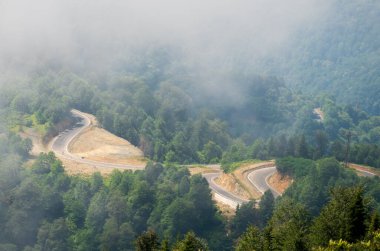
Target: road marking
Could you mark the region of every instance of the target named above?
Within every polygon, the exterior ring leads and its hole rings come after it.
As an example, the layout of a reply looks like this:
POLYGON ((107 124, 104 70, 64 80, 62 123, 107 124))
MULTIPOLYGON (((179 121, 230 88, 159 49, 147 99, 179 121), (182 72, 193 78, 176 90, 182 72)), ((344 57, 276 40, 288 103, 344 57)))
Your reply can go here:
MULTIPOLYGON (((247 177, 250 182, 259 192, 263 194, 269 189, 270 189, 275 197, 277 197, 281 194, 273 188, 268 182, 268 180, 276 171, 276 167, 274 166, 270 167, 263 168, 257 169, 256 169, 250 172, 247 176, 247 177), (263 172, 268 172, 264 178, 264 184, 260 184, 254 180, 253 176, 258 175, 258 173, 262 173, 263 172), (273 170, 267 170, 269 169, 275 169, 273 170)), ((261 177, 256 177, 259 178, 263 178, 261 177)))

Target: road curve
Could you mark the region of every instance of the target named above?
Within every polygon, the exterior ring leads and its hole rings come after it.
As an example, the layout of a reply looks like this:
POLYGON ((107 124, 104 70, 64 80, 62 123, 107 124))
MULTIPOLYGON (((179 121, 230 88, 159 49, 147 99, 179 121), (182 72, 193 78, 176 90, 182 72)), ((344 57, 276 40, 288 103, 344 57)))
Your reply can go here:
MULTIPOLYGON (((82 131, 91 126, 91 120, 86 114, 76 110, 71 111, 73 117, 74 117, 79 121, 71 128, 67 129, 54 138, 50 144, 51 149, 58 157, 89 165, 100 168, 114 168, 134 170, 141 170, 145 168, 145 166, 141 166, 131 165, 100 162, 82 158, 82 157, 72 154, 69 150, 69 145, 82 131)), ((216 199, 235 208, 239 205, 249 202, 248 200, 242 199, 231 193, 215 183, 215 179, 221 175, 221 171, 216 173, 211 173, 203 174, 203 176, 208 182, 210 187, 215 193, 216 199)), ((255 170, 248 174, 248 178, 252 184, 261 192, 264 193, 267 189, 271 189, 276 198, 279 194, 275 190, 268 185, 267 180, 275 171, 275 167, 269 167, 255 170)))
POLYGON ((234 208, 235 208, 239 205, 249 202, 249 201, 238 197, 235 195, 231 193, 215 183, 215 179, 221 175, 221 171, 217 173, 209 173, 203 174, 203 176, 207 181, 209 183, 209 187, 215 192, 216 199, 224 203, 229 205, 234 208))
POLYGON ((85 114, 77 110, 72 110, 71 112, 73 117, 74 117, 79 121, 71 128, 67 129, 61 133, 53 139, 50 145, 51 150, 60 158, 71 160, 80 163, 90 165, 100 168, 115 168, 133 170, 141 170, 145 168, 145 166, 137 165, 118 164, 112 163, 100 162, 82 158, 82 157, 70 153, 69 148, 70 143, 77 137, 80 133, 91 125, 91 121, 89 117, 85 114))
POLYGON ((269 185, 268 180, 276 171, 276 167, 274 165, 273 167, 269 167, 258 169, 256 169, 252 171, 247 175, 248 179, 251 183, 257 190, 263 194, 268 190, 271 190, 275 198, 281 195, 281 194, 274 189, 274 188, 269 185))
MULTIPOLYGON (((209 183, 209 187, 215 192, 215 196, 217 200, 222 202, 234 208, 241 204, 249 202, 249 200, 243 199, 237 196, 226 190, 222 187, 215 183, 215 179, 219 177, 223 173, 219 172, 213 173, 206 173, 202 175, 207 181, 209 183)), ((268 184, 269 177, 273 175, 276 171, 276 166, 271 167, 266 167, 258 169, 253 170, 248 173, 247 177, 250 182, 257 190, 263 194, 269 189, 270 189, 275 197, 282 195, 268 184)))

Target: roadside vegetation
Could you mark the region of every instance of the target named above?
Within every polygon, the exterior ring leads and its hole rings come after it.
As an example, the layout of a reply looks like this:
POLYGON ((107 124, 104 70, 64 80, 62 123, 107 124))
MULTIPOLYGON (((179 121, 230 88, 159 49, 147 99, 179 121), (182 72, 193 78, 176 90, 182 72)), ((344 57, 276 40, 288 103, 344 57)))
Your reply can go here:
POLYGON ((93 85, 76 75, 60 72, 33 76, 28 84, 22 83, 14 86, 29 92, 10 92, 1 108, 4 119, 1 165, 3 169, 0 220, 3 231, 0 237, 2 248, 9 250, 132 250, 143 245, 183 250, 183 245, 200 245, 206 250, 243 250, 251 245, 260 250, 296 250, 341 245, 377 245, 379 198, 378 178, 360 178, 352 171, 343 169, 338 161, 349 161, 379 168, 378 117, 348 105, 340 105, 328 97, 310 99, 302 94, 279 90, 282 81, 253 78, 246 88, 253 88, 246 96, 251 97, 241 110, 235 110, 232 117, 226 116, 231 107, 219 107, 207 102, 194 103, 188 87, 155 82, 121 75, 93 85), (77 176, 67 176, 61 163, 50 154, 41 155, 29 170, 21 168, 31 148, 30 140, 22 140, 16 133, 31 126, 49 138, 58 132, 60 122, 68 120, 72 108, 95 114, 101 126, 139 147, 147 157, 158 164, 148 164, 146 171, 128 172, 115 171, 106 177, 95 174, 89 178, 77 176), (207 182, 198 175, 193 176, 180 164, 198 163, 202 164, 221 163, 225 172, 230 172, 254 159, 268 160, 276 158, 280 174, 291 176, 295 181, 277 202, 266 193, 257 209, 254 202, 239 207, 231 220, 224 219, 213 204, 207 182), (262 103, 261 97, 267 92, 276 92, 277 98, 271 100, 271 108, 266 106, 269 100, 262 103), (326 217, 335 214, 336 224, 330 225, 329 234, 324 236, 326 217), (323 121, 318 120, 312 109, 320 105, 325 116, 323 121), (348 203, 346 208, 337 206, 338 202, 346 199, 355 200, 348 203), (348 135, 351 135, 349 153, 347 156, 348 135), (345 211, 343 215, 337 215, 334 210, 345 211), (152 244, 141 244, 153 238, 152 244), (357 233, 353 230, 359 226, 361 230, 357 233), (265 116, 275 111, 276 116, 265 116), (259 133, 257 128, 267 128, 259 133))
POLYGON ((53 250, 57 251, 118 250, 160 251, 225 250, 380 250, 380 177, 360 177, 343 163, 352 163, 368 166, 380 173, 379 33, 379 4, 375 1, 351 1, 335 0, 331 3, 337 15, 330 15, 319 28, 309 27, 295 35, 292 50, 264 60, 229 57, 226 67, 211 67, 201 72, 202 64, 194 66, 186 59, 182 48, 169 44, 144 44, 132 51, 117 50, 117 58, 102 63, 104 67, 91 68, 87 58, 71 64, 55 60, 36 59, 9 70, 16 62, 6 57, 0 73, 0 250, 15 251, 53 250), (32 129, 38 133, 46 144, 61 131, 73 123, 70 113, 73 108, 94 115, 102 128, 128 141, 140 149, 148 162, 145 169, 133 172, 116 170, 109 174, 69 175, 60 160, 50 152, 31 159, 32 140, 21 138, 21 132, 32 129), (236 208, 236 215, 225 218, 215 205, 207 182, 201 174, 189 175, 189 164, 197 166, 220 165, 225 173, 238 178, 236 183, 243 187, 241 166, 274 160, 279 174, 293 181, 283 195, 276 199, 268 191, 257 201, 253 200, 236 208), (323 120, 315 113, 316 109, 323 114, 323 120))
POLYGON ((191 239, 212 250, 244 249, 248 238, 253 238, 256 248, 288 250, 333 245, 360 245, 361 241, 376 242, 379 185, 378 178, 358 178, 354 172, 342 169, 338 161, 349 161, 379 168, 378 117, 348 105, 342 105, 327 96, 313 98, 284 89, 282 81, 248 76, 238 83, 248 88, 246 102, 239 109, 217 105, 204 101, 196 103, 188 87, 145 78, 144 74, 139 78, 119 73, 90 85, 93 79, 63 72, 46 74, 38 74, 13 87, 29 92, 8 92, 0 110, 4 117, 1 138, 4 142, 1 160, 3 170, 0 221, 3 230, 0 239, 5 250, 39 250, 43 249, 70 250, 132 250, 136 248, 136 240, 145 241, 144 232, 151 230, 160 246, 181 250, 181 240, 191 239), (51 154, 39 156, 31 169, 21 169, 31 147, 30 141, 20 139, 17 132, 30 126, 42 132, 47 138, 57 132, 62 121, 67 121, 72 108, 95 114, 101 126, 139 147, 146 157, 158 163, 148 165, 145 171, 129 172, 114 172, 106 178, 96 174, 91 177, 67 176, 61 164, 51 154), (268 160, 276 158, 280 173, 290 176, 295 180, 280 200, 262 199, 258 210, 253 202, 239 207, 231 220, 224 219, 213 204, 207 182, 198 175, 190 177, 186 168, 181 168, 180 164, 199 163, 221 163, 225 172, 231 172, 239 166, 254 159, 268 160), (327 230, 320 227, 329 215, 334 215, 344 225, 331 225, 328 236, 322 235, 327 230), (336 207, 336 203, 352 195, 356 196, 348 208, 336 207), (312 111, 316 107, 321 107, 325 117, 321 122, 312 111), (262 99, 266 92, 275 93, 276 98, 262 99), (332 210, 346 210, 342 217, 332 210), (346 154, 350 134, 350 154, 346 154), (361 229, 359 234, 353 231, 358 225, 361 229), (342 239, 346 244, 334 243, 342 239), (361 217, 360 223, 355 221, 356 217, 361 217), (268 200, 268 205, 261 204, 268 200))
POLYGON ((5 153, 1 155, 0 172, 1 200, 0 223, 3 230, 0 235, 1 248, 8 250, 126 250, 150 246, 172 250, 185 250, 185 246, 198 245, 204 250, 244 250, 252 245, 262 250, 283 249, 306 249, 314 247, 334 247, 338 245, 365 247, 378 247, 378 231, 380 219, 378 215, 380 187, 379 178, 361 178, 355 175, 353 171, 345 169, 333 157, 316 161, 294 158, 278 159, 277 164, 282 174, 291 174, 296 180, 280 199, 275 201, 271 192, 265 192, 257 209, 253 201, 237 208, 236 215, 228 222, 222 218, 212 201, 207 182, 198 175, 190 176, 186 167, 172 166, 149 163, 144 171, 115 171, 106 178, 97 173, 90 177, 76 176, 68 176, 59 160, 52 153, 41 154, 32 167, 26 169, 22 167, 22 157, 12 142, 8 142, 5 153), (305 166, 305 171, 299 171, 301 166, 305 166))

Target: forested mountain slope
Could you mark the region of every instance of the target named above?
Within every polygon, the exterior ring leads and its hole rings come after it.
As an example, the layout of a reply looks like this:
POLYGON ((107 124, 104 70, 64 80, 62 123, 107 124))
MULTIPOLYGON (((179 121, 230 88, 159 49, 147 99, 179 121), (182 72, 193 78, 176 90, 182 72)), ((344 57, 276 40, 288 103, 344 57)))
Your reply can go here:
POLYGON ((319 247, 334 250, 342 247, 373 250, 380 250, 380 177, 361 177, 341 163, 348 161, 380 169, 380 54, 380 2, 375 0, 286 1, 193 1, 194 5, 181 5, 182 1, 161 1, 147 7, 145 1, 84 1, 81 7, 74 1, 0 2, 0 230, 0 250, 19 251, 46 250, 230 250, 314 250, 319 247), (68 175, 53 153, 43 154, 34 159, 29 155, 31 141, 22 139, 18 134, 31 128, 39 133, 46 143, 60 131, 59 123, 69 120, 71 108, 96 115, 100 126, 138 146, 149 161, 144 171, 115 171, 106 178, 97 173, 89 177, 68 175), (275 199, 271 193, 265 193, 257 207, 255 200, 239 206, 234 217, 225 219, 216 208, 207 182, 199 175, 190 176, 186 164, 220 164, 224 172, 231 172, 241 164, 252 159, 269 160, 275 158, 280 175, 290 176, 294 181, 282 197, 275 199))
POLYGON ((373 114, 380 114, 380 104, 379 100, 380 90, 380 4, 377 0, 367 1, 358 0, 350 1, 337 0, 333 2, 332 7, 317 24, 305 28, 299 31, 294 37, 291 48, 286 48, 285 56, 281 54, 278 58, 275 57, 274 64, 268 62, 267 67, 272 68, 275 73, 282 76, 286 79, 286 83, 294 88, 315 94, 327 93, 335 96, 339 102, 357 106, 373 114))

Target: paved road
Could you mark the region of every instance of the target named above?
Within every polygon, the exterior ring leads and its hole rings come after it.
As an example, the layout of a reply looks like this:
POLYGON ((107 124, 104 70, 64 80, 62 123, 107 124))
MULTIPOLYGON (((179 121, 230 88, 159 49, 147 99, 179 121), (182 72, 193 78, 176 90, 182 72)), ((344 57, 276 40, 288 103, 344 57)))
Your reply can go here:
MULTIPOLYGON (((69 159, 75 161, 79 163, 87 164, 102 168, 120 168, 131 169, 135 170, 144 168, 144 166, 121 165, 121 164, 106 163, 89 160, 73 154, 69 150, 69 145, 73 140, 76 137, 84 130, 91 125, 91 121, 85 114, 80 112, 76 110, 71 110, 72 116, 76 118, 77 122, 74 127, 65 130, 52 140, 51 148, 54 153, 61 158, 69 159)), ((211 189, 216 192, 217 199, 234 207, 242 203, 247 202, 247 200, 242 199, 230 193, 219 186, 213 181, 222 173, 218 172, 219 173, 212 173, 203 175, 209 183, 211 189)), ((210 167, 216 168, 216 165, 210 165, 210 167)))
MULTIPOLYGON (((89 160, 73 154, 69 150, 69 145, 73 140, 76 137, 84 130, 91 125, 91 120, 83 113, 73 109, 71 112, 78 122, 71 128, 65 130, 52 140, 51 147, 52 151, 59 157, 90 165, 100 168, 119 168, 135 170, 139 170, 144 169, 144 166, 140 166, 117 164, 101 162, 89 160)), ((217 185, 214 180, 221 175, 221 171, 216 173, 203 174, 203 177, 205 177, 218 200, 223 202, 233 207, 249 201, 241 198, 240 198, 217 185)), ((264 180, 276 171, 274 167, 272 168, 265 168, 254 171, 249 174, 249 178, 252 174, 251 183, 259 189, 263 189, 262 180, 264 180), (263 169, 264 171, 258 171, 263 169)))
MULTIPOLYGON (((229 205, 234 208, 238 205, 248 202, 247 200, 240 198, 226 190, 222 187, 215 183, 215 179, 221 175, 221 172, 217 172, 215 173, 211 173, 203 174, 203 176, 208 182, 210 187, 215 193, 216 199, 224 203, 229 205)), ((267 179, 276 172, 276 167, 264 167, 266 168, 257 169, 250 172, 247 176, 252 185, 258 189, 262 194, 267 190, 270 189, 275 197, 282 195, 268 185, 267 179)))
POLYGON ((254 186, 263 194, 269 189, 271 190, 275 198, 276 197, 277 197, 281 195, 281 194, 271 187, 268 183, 268 181, 269 177, 273 175, 276 171, 276 167, 274 167, 276 166, 258 169, 254 170, 247 175, 248 179, 252 184, 254 186))
POLYGON ((208 182, 210 187, 215 193, 218 199, 223 202, 235 208, 236 208, 237 204, 238 206, 249 201, 241 198, 240 198, 233 194, 216 184, 214 180, 222 174, 219 172, 217 173, 211 173, 203 174, 203 176, 208 182))
POLYGON ((91 121, 85 114, 80 112, 76 110, 71 110, 72 116, 76 118, 78 122, 71 128, 67 129, 59 134, 59 135, 52 140, 51 147, 52 151, 59 157, 75 161, 79 163, 90 165, 100 168, 119 168, 133 170, 140 170, 145 168, 145 166, 141 166, 111 163, 101 162, 85 159, 79 156, 70 153, 68 149, 70 144, 73 140, 76 137, 84 130, 91 125, 91 121))

